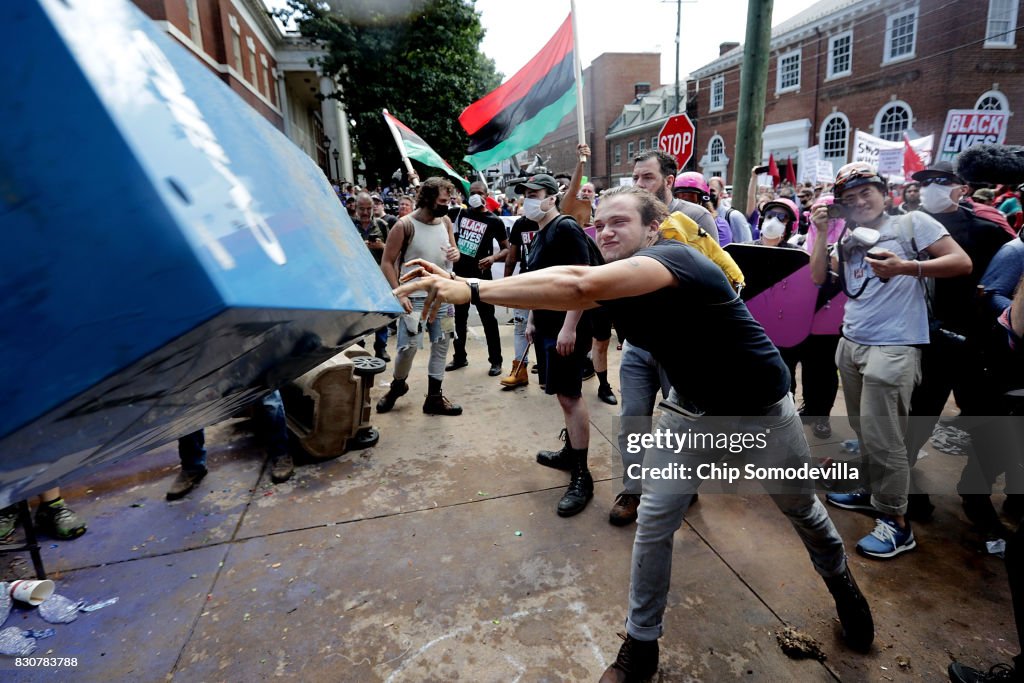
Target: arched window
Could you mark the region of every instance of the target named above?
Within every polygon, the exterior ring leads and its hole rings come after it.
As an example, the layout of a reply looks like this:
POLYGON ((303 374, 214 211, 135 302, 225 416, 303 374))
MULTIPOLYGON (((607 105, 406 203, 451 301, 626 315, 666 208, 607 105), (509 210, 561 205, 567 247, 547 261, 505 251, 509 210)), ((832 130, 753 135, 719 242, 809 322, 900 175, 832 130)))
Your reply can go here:
POLYGON ((823 157, 827 160, 841 160, 844 164, 847 157, 848 151, 849 125, 848 119, 844 114, 837 112, 827 117, 823 123, 820 134, 820 141, 823 157))
POLYGON ((901 141, 904 132, 909 131, 912 123, 912 112, 909 105, 900 101, 896 101, 886 104, 876 115, 874 131, 877 137, 890 141, 901 141))
POLYGON ((708 151, 710 164, 711 163, 717 164, 722 162, 722 158, 724 154, 724 142, 720 135, 715 135, 710 139, 708 151))
POLYGON ((996 90, 991 90, 982 94, 978 99, 974 108, 980 110, 990 110, 1009 111, 1009 106, 1008 99, 1004 93, 996 90))

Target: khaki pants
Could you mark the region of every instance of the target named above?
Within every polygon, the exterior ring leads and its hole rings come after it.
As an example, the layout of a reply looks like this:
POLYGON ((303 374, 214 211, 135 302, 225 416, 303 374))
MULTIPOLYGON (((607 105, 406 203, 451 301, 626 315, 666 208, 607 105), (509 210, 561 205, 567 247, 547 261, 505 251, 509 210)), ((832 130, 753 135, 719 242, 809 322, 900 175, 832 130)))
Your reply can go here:
POLYGON ((886 515, 901 515, 906 512, 909 481, 909 463, 904 439, 907 427, 912 391, 921 378, 921 349, 909 346, 866 346, 841 338, 836 355, 836 362, 839 372, 850 422, 860 441, 861 457, 867 467, 873 507, 886 515))

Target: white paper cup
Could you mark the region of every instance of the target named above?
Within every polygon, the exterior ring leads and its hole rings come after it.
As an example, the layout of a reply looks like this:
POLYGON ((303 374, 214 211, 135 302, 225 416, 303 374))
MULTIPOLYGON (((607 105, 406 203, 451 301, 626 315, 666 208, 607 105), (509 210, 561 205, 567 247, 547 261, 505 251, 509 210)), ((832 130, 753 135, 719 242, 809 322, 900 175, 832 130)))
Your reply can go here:
POLYGON ((13 599, 36 607, 52 595, 55 589, 55 585, 53 581, 49 580, 18 580, 10 583, 10 594, 13 599))

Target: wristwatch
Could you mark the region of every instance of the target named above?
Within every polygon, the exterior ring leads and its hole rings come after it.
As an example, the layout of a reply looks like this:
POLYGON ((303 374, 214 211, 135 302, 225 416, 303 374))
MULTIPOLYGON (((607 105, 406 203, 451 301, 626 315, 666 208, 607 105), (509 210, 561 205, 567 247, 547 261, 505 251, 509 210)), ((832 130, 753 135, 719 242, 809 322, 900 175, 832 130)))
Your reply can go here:
POLYGON ((479 288, 480 280, 477 278, 467 278, 466 281, 470 288, 471 292, 471 298, 470 303, 475 306, 479 306, 481 302, 480 299, 480 293, 479 288))

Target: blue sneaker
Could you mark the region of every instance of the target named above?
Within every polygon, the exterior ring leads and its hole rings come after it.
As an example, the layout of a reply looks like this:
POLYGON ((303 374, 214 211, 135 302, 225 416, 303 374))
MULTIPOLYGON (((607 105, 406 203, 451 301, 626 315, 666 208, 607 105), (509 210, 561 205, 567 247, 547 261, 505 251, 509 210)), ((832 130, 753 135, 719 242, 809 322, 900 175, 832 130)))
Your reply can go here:
POLYGON ((916 542, 909 521, 901 530, 894 520, 887 517, 876 519, 876 527, 872 532, 860 540, 856 546, 859 553, 867 557, 878 559, 889 559, 915 548, 916 542))
POLYGON ((857 488, 852 491, 847 493, 830 493, 826 494, 826 499, 829 504, 843 509, 873 512, 875 511, 871 504, 871 494, 866 488, 857 488))

